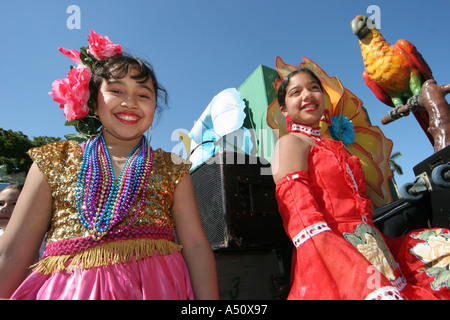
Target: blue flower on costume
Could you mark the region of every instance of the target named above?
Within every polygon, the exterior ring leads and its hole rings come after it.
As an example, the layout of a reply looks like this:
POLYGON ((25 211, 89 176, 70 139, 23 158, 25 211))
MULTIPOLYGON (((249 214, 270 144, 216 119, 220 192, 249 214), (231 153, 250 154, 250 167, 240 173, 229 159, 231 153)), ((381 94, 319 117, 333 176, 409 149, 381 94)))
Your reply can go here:
POLYGON ((192 153, 190 157, 190 161, 192 162, 191 171, 197 167, 215 154, 220 148, 218 144, 220 137, 215 133, 213 129, 206 129, 201 137, 202 141, 198 144, 192 143, 193 146, 195 146, 191 151, 192 153))
POLYGON ((345 146, 352 144, 355 140, 355 134, 353 125, 351 121, 347 117, 343 116, 331 116, 332 123, 329 127, 330 132, 332 136, 335 140, 342 141, 345 146), (341 129, 339 133, 340 127, 341 129))
POLYGON ((252 147, 251 135, 249 129, 242 127, 246 114, 244 111, 246 104, 240 97, 240 92, 233 88, 229 88, 216 95, 204 111, 189 133, 191 140, 191 154, 189 160, 192 162, 191 171, 211 157, 220 149, 230 150, 236 152, 240 151, 249 154, 252 147))

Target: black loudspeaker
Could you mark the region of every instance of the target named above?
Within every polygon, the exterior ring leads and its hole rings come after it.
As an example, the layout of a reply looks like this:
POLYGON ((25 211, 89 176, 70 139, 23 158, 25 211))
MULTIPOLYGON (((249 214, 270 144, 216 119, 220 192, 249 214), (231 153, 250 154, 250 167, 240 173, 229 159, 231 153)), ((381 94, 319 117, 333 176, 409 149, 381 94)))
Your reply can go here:
POLYGON ((431 215, 431 227, 439 227, 450 228, 450 146, 447 146, 434 154, 415 166, 413 170, 417 178, 422 177, 423 180, 426 181, 427 193, 423 195, 424 199, 423 200, 428 204, 429 212, 431 215))
POLYGON ((374 210, 373 219, 375 226, 384 234, 390 237, 396 237, 401 236, 413 230, 423 228, 429 228, 429 209, 427 205, 424 201, 412 201, 402 198, 400 199, 374 210))
POLYGON ((270 165, 264 159, 238 153, 220 150, 217 154, 198 167, 191 173, 196 197, 204 229, 213 250, 223 249, 272 248, 289 245, 291 243, 284 231, 281 218, 278 212, 275 196, 275 188, 270 169, 270 165))
POLYGON ((450 228, 450 147, 449 145, 421 162, 413 168, 416 178, 414 182, 408 183, 400 188, 400 193, 402 197, 398 200, 375 210, 373 218, 375 225, 385 234, 392 237, 396 237, 407 233, 412 230, 422 228, 437 227, 450 228))

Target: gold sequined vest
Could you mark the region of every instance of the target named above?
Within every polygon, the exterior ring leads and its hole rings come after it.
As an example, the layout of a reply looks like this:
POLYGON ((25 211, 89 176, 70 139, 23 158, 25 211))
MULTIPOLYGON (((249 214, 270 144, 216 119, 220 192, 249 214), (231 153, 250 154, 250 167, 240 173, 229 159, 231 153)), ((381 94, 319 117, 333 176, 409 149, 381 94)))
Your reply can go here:
POLYGON ((99 240, 95 240, 90 230, 83 227, 79 220, 75 204, 77 179, 82 160, 83 150, 75 141, 60 141, 29 150, 29 154, 44 175, 50 186, 52 197, 52 212, 50 224, 46 239, 46 248, 42 260, 35 265, 37 271, 46 274, 75 267, 87 268, 96 267, 149 257, 155 254, 167 254, 180 251, 182 247, 175 243, 175 238, 173 233, 174 221, 171 212, 175 187, 189 171, 190 165, 177 155, 158 149, 154 151, 153 161, 144 204, 134 221, 130 220, 136 216, 139 199, 133 204, 128 215, 117 226, 128 225, 128 228, 119 234, 108 234, 99 240))

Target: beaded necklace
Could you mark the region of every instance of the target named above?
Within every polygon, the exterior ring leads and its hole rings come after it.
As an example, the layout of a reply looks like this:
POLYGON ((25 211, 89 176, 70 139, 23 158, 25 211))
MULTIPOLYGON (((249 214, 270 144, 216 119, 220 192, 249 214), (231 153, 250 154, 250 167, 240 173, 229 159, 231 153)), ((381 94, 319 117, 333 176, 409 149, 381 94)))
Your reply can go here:
POLYGON ((125 230, 134 222, 145 200, 145 193, 151 169, 153 158, 153 152, 144 135, 137 146, 132 150, 125 163, 118 181, 114 180, 114 174, 111 159, 103 135, 101 134, 86 142, 81 167, 78 177, 76 193, 76 205, 79 220, 84 227, 93 231, 93 238, 99 240, 108 232, 116 234, 125 230), (128 224, 113 231, 111 229, 125 218, 138 195, 141 194, 141 200, 135 215, 128 224))

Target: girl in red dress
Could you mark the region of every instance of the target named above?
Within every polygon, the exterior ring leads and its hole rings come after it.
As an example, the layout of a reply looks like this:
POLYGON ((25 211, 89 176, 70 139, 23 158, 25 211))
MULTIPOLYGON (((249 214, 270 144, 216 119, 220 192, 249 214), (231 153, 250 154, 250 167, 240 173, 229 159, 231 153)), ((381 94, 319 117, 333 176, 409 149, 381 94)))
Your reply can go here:
POLYGON ((320 122, 325 110, 323 90, 319 79, 308 69, 300 69, 289 74, 279 86, 278 99, 281 111, 286 118, 289 133, 278 140, 272 160, 273 176, 276 186, 276 197, 286 233, 292 239, 294 246, 291 274, 291 290, 287 299, 446 299, 450 297, 449 265, 450 261, 450 231, 446 229, 429 229, 417 230, 399 238, 391 239, 380 233, 374 226, 370 201, 365 195, 364 175, 359 159, 348 152, 342 142, 320 137, 320 122))

